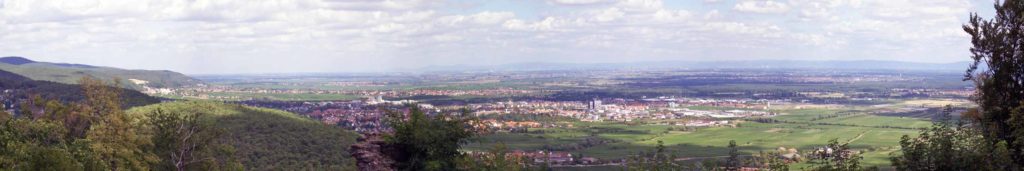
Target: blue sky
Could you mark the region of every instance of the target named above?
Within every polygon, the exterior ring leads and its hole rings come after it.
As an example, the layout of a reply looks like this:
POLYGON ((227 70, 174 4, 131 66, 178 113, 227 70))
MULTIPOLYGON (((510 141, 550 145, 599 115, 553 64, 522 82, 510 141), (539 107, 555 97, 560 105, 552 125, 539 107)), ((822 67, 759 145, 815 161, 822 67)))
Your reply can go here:
POLYGON ((889 60, 923 62, 955 62, 968 60, 969 37, 959 29, 971 11, 988 17, 992 15, 992 1, 982 0, 609 0, 257 0, 140 0, 133 1, 95 0, 60 1, 56 0, 0 0, 0 56, 23 56, 42 61, 79 63, 137 69, 163 69, 195 74, 337 72, 365 72, 394 71, 431 66, 460 65, 489 65, 532 62, 599 63, 658 61, 755 60, 764 59, 829 60, 889 60))

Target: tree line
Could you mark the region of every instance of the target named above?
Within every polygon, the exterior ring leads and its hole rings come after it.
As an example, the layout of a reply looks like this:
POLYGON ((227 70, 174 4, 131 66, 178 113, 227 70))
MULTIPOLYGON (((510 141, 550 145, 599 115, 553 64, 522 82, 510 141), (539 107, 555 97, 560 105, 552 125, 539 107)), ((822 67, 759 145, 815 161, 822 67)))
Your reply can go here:
POLYGON ((118 83, 108 83, 86 76, 79 83, 85 99, 79 102, 63 103, 56 100, 46 100, 38 96, 21 104, 21 109, 15 114, 0 112, 0 154, 0 167, 4 170, 242 170, 241 166, 231 155, 221 152, 233 150, 213 141, 213 137, 218 137, 220 132, 208 124, 199 122, 202 113, 180 113, 156 112, 147 114, 145 118, 128 115, 122 108, 122 89, 117 87, 118 83))

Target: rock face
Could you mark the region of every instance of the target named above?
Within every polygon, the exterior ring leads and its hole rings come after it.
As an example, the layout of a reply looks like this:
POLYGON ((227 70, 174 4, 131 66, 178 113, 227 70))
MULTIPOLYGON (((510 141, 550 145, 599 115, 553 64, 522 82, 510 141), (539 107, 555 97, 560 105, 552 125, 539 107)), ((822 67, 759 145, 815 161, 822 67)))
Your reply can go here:
POLYGON ((381 135, 374 133, 366 134, 357 139, 357 143, 352 145, 349 150, 350 154, 356 159, 357 167, 360 171, 390 171, 395 170, 393 167, 394 161, 385 154, 386 144, 381 135))

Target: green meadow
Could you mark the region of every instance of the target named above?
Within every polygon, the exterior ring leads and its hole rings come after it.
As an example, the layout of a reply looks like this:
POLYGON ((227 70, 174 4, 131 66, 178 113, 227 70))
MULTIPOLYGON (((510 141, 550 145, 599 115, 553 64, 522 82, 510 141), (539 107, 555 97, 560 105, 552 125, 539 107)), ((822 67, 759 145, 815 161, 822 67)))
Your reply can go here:
MULTIPOLYGON (((836 139, 841 142, 848 142, 852 148, 863 153, 865 164, 885 168, 889 166, 888 158, 893 151, 897 150, 900 137, 904 135, 916 135, 920 128, 926 128, 932 124, 929 120, 905 117, 871 115, 858 108, 846 107, 842 108, 818 108, 785 110, 777 111, 784 114, 769 118, 781 121, 776 123, 761 123, 749 121, 734 121, 733 126, 726 126, 684 129, 677 126, 662 124, 642 124, 619 122, 572 122, 572 127, 558 128, 543 128, 529 129, 528 133, 497 133, 480 137, 465 147, 468 150, 483 150, 502 142, 512 149, 531 151, 536 150, 550 149, 554 151, 567 151, 587 157, 594 157, 605 160, 619 160, 641 152, 653 150, 659 140, 663 142, 667 149, 681 158, 697 160, 727 156, 728 150, 726 146, 731 139, 736 141, 742 153, 749 154, 756 154, 762 151, 772 151, 781 147, 798 149, 802 153, 826 144, 829 140, 836 139), (596 139, 604 141, 601 143, 584 143, 596 139)), ((797 169, 803 165, 798 163, 793 166, 797 169)))

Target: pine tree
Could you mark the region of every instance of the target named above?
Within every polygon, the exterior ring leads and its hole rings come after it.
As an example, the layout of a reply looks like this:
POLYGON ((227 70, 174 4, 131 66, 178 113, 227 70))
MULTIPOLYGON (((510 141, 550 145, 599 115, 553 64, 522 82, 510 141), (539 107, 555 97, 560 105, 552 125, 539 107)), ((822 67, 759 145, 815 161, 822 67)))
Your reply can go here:
POLYGON ((984 152, 991 159, 999 158, 1000 149, 995 147, 1006 146, 1012 161, 999 166, 999 170, 1024 167, 1024 125, 1020 124, 1024 119, 1024 112, 1013 112, 1024 104, 1024 52, 1024 32, 1024 10, 1024 1, 1018 0, 1004 0, 995 4, 995 16, 991 19, 983 19, 975 13, 970 15, 970 22, 962 27, 971 37, 972 48, 970 50, 974 61, 965 73, 965 80, 972 80, 977 88, 973 99, 979 105, 977 114, 966 116, 973 119, 978 125, 987 147, 993 147, 984 152))
POLYGON ((736 171, 741 169, 742 167, 742 163, 739 158, 739 153, 736 142, 734 140, 730 140, 728 147, 729 149, 729 156, 726 161, 726 168, 724 168, 728 171, 736 171))

